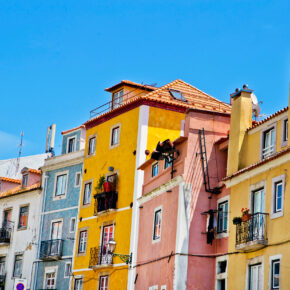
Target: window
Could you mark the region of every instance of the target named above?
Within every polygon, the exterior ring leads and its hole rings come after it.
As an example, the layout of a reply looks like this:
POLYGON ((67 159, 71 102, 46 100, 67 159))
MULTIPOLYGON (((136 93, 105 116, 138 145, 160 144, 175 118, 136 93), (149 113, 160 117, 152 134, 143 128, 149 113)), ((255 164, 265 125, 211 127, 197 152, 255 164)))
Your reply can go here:
POLYGON ((5 275, 5 269, 6 257, 0 257, 0 274, 1 276, 5 275))
POLYGON ((82 290, 83 288, 83 278, 76 278, 74 284, 74 290, 82 290))
POLYGON ((71 262, 69 262, 65 264, 65 267, 64 278, 67 278, 71 276, 72 275, 71 266, 71 262))
POLYGON ((284 198, 284 189, 285 179, 285 175, 280 175, 282 176, 278 176, 272 179, 272 199, 271 214, 271 218, 276 218, 282 216, 283 216, 284 198))
POLYGON ((58 220, 59 221, 53 221, 51 225, 51 238, 52 240, 61 239, 62 235, 62 221, 58 220))
POLYGON ((120 134, 120 126, 119 126, 112 128, 111 135, 111 146, 117 145, 119 144, 120 134))
POLYGON ((171 162, 166 159, 164 159, 164 169, 166 169, 171 166, 171 162))
POLYGON ((280 260, 272 260, 271 271, 271 289, 280 289, 280 260))
POLYGON ((23 256, 24 255, 15 255, 14 265, 13 276, 14 277, 21 277, 22 273, 23 256))
POLYGON ((282 209, 282 192, 283 186, 282 181, 275 183, 275 196, 274 200, 275 204, 274 209, 275 212, 280 212, 282 209))
POLYGON ((75 178, 75 187, 79 187, 81 182, 81 173, 79 172, 77 172, 75 178))
POLYGON ((157 162, 153 164, 152 167, 152 177, 156 177, 154 176, 158 175, 159 169, 159 163, 157 162))
POLYGON ((86 183, 84 189, 83 205, 85 205, 90 204, 91 198, 91 191, 92 183, 90 182, 88 183, 86 183))
POLYGON ((275 149, 275 128, 273 127, 263 132, 262 149, 262 159, 266 158, 270 156, 274 153, 275 149))
POLYGON ((68 138, 67 149, 67 153, 70 153, 75 151, 76 150, 75 146, 76 148, 75 144, 76 146, 76 141, 75 137, 71 137, 73 138, 68 138))
POLYGON ((113 93, 112 102, 112 109, 114 109, 122 105, 123 103, 123 90, 120 90, 120 91, 113 93))
POLYGON ((29 207, 27 206, 22 206, 21 208, 20 206, 19 218, 18 225, 18 229, 23 229, 27 228, 28 219, 28 215, 29 207))
POLYGON ((228 222, 228 201, 225 201, 225 202, 218 204, 218 222, 217 229, 218 233, 227 232, 228 222))
POLYGON ((76 219, 74 216, 72 219, 71 217, 70 224, 70 233, 73 233, 75 230, 76 219))
POLYGON ((262 284, 262 264, 258 263, 260 264, 250 265, 249 268, 249 290, 258 290, 263 289, 262 284))
POLYGON ((149 287, 149 290, 158 290, 158 285, 154 285, 154 286, 149 287))
POLYGON ((162 212, 161 209, 159 209, 155 211, 154 218, 154 223, 153 238, 154 242, 156 240, 159 240, 161 237, 161 226, 162 214, 161 216, 162 212))
POLYGON ((80 231, 79 236, 79 242, 78 253, 85 253, 87 244, 87 230, 82 230, 84 231, 80 231))
POLYGON ((219 290, 226 290, 227 271, 227 269, 228 257, 222 256, 223 257, 218 257, 216 263, 216 289, 219 290))
POLYGON ((57 176, 55 192, 55 196, 61 196, 66 194, 67 177, 67 174, 62 174, 57 176))
POLYGON ((181 91, 177 90, 169 89, 169 91, 172 97, 177 100, 187 102, 186 98, 182 95, 181 91))
POLYGON ((108 290, 109 278, 109 276, 107 275, 105 276, 100 276, 99 281, 99 290, 108 290))
POLYGON ((26 175, 23 175, 22 181, 22 185, 23 187, 27 187, 28 183, 28 174, 24 174, 26 175))
POLYGON ((110 255, 108 255, 108 241, 114 237, 114 225, 108 225, 103 227, 102 236, 102 241, 101 252, 102 254, 101 259, 101 263, 104 264, 111 264, 112 262, 112 256, 110 255))
POLYGON ((55 289, 56 285, 56 270, 54 269, 52 270, 46 271, 45 274, 45 289, 55 289))
POLYGON ((12 213, 12 209, 5 209, 4 212, 3 216, 3 220, 2 224, 3 228, 11 228, 11 221, 12 213))
POLYGON ((166 285, 162 285, 161 288, 161 290, 166 290, 167 288, 167 286, 166 285))
POLYGON ((281 147, 285 147, 287 145, 288 139, 288 119, 285 119, 281 121, 282 123, 282 134, 281 147))
POLYGON ((93 155, 95 152, 96 141, 96 137, 95 136, 90 138, 89 137, 88 151, 88 155, 93 155))

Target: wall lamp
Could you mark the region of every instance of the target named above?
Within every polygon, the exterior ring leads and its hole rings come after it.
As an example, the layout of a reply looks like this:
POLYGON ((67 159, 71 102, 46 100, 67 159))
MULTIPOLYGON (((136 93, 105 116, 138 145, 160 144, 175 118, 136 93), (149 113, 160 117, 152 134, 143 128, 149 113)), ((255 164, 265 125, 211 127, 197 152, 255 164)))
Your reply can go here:
POLYGON ((112 255, 114 257, 118 257, 124 262, 127 264, 131 265, 132 261, 132 253, 129 255, 114 253, 115 247, 116 247, 116 243, 114 239, 111 238, 108 243, 108 253, 112 255))

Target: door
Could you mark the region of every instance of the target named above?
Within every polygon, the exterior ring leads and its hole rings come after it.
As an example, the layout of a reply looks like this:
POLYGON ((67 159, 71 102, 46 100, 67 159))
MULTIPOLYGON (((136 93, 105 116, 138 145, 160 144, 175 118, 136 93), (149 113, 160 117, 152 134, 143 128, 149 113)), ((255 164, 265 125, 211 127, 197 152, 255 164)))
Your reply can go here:
POLYGON ((10 226, 10 224, 12 215, 12 211, 10 208, 9 210, 5 210, 4 212, 3 221, 3 228, 11 227, 10 226))
POLYGON ((265 223, 264 206, 264 189, 261 189, 254 192, 253 193, 253 197, 252 214, 251 223, 250 227, 251 231, 250 235, 252 236, 252 240, 259 240, 264 238, 264 227, 265 223))
POLYGON ((108 243, 111 238, 113 238, 114 234, 114 227, 113 225, 103 226, 102 240, 101 253, 101 263, 104 264, 111 264, 112 262, 112 256, 110 255, 108 255, 108 243))
POLYGON ((62 221, 55 221, 57 222, 52 222, 51 233, 51 255, 57 255, 59 252, 59 248, 61 243, 60 242, 62 235, 62 221))
POLYGON ((255 265, 251 265, 250 268, 250 281, 249 290, 262 290, 262 266, 261 264, 257 264, 255 265))

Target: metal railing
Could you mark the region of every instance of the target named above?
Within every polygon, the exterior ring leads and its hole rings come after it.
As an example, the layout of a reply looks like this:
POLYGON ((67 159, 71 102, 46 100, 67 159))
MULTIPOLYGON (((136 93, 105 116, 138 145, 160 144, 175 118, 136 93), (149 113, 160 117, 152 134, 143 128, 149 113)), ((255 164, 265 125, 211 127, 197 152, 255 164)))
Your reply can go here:
POLYGON ((4 228, 0 228, 0 243, 10 243, 11 235, 11 230, 10 228, 2 227, 4 228))
POLYGON ((110 265, 113 263, 113 259, 112 255, 108 253, 108 251, 107 247, 101 246, 99 247, 94 247, 90 248, 90 253, 89 268, 92 268, 93 266, 100 265, 110 265))
POLYGON ((52 239, 54 240, 41 241, 40 252, 40 259, 45 260, 52 260, 61 258, 62 254, 63 244, 63 240, 61 239, 52 239))
POLYGON ((242 221, 241 223, 236 225, 236 245, 238 245, 254 241, 260 241, 262 242, 267 240, 267 218, 268 214, 266 213, 256 213, 251 215, 250 219, 247 221, 242 221))
POLYGON ((97 194, 94 196, 95 198, 94 213, 95 215, 100 212, 110 209, 116 209, 116 206, 118 197, 118 193, 116 191, 113 191, 109 192, 105 192, 97 194))
POLYGON ((267 147, 263 148, 262 153, 263 159, 268 157, 274 154, 274 146, 275 148, 274 144, 272 145, 271 145, 267 147))

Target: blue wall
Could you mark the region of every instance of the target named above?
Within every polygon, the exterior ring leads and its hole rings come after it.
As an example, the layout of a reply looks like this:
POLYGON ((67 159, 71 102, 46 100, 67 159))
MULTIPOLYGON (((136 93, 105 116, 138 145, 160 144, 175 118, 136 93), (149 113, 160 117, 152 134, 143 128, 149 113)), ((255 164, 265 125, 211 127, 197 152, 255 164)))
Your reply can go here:
POLYGON ((81 130, 78 130, 78 131, 70 133, 71 134, 67 134, 63 136, 62 148, 61 152, 63 152, 60 154, 66 154, 67 144, 67 142, 68 138, 72 137, 76 137, 76 151, 79 151, 80 149, 80 144, 81 130))

